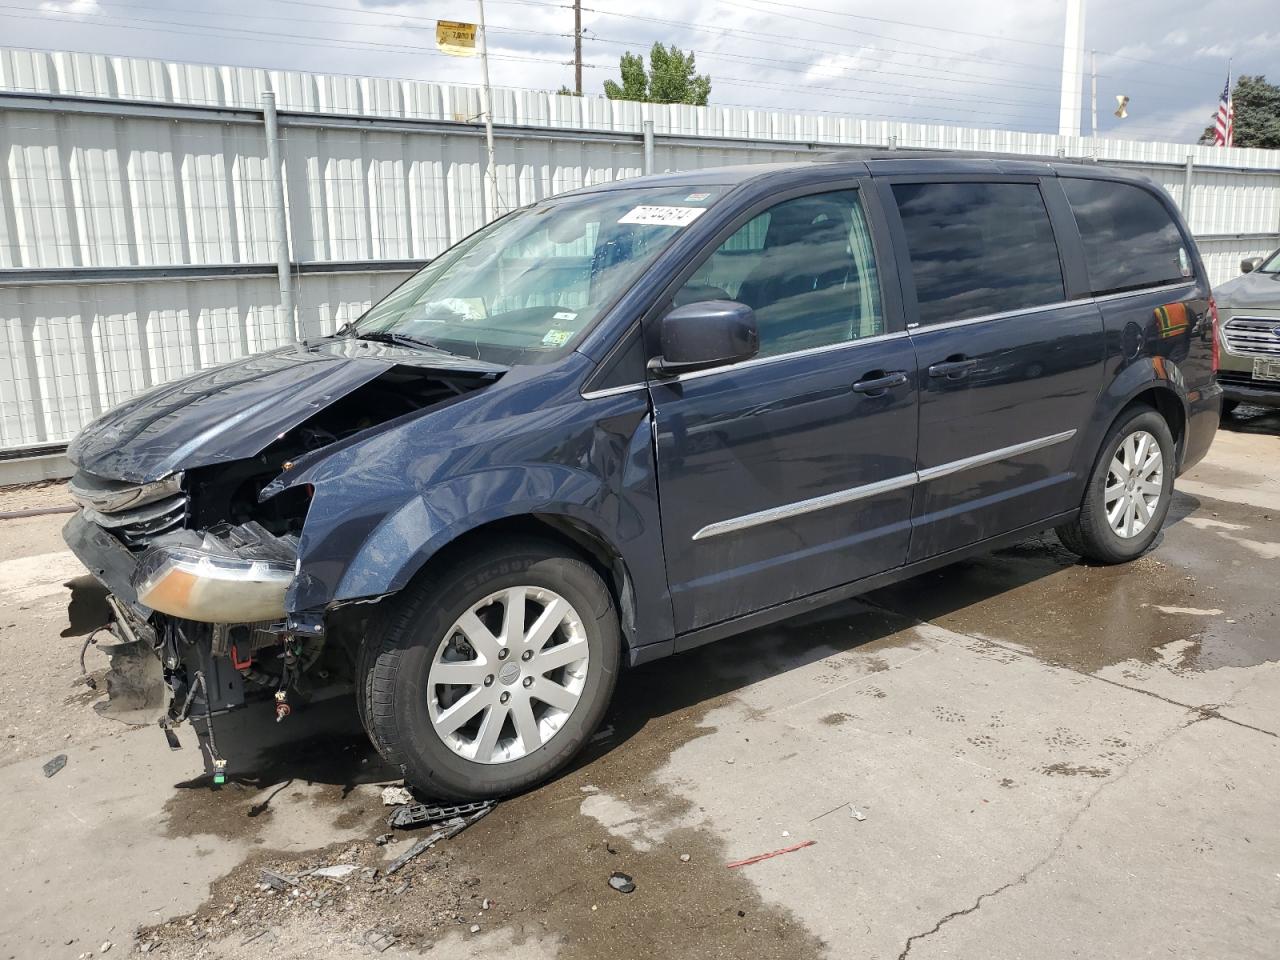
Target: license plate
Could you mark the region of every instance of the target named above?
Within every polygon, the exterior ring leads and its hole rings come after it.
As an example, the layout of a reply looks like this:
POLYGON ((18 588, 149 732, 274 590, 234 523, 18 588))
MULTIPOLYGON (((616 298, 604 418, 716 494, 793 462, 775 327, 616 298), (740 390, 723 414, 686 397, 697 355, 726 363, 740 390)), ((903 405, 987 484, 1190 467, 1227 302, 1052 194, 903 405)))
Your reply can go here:
POLYGON ((1259 358, 1253 360, 1253 378, 1257 380, 1274 381, 1280 381, 1280 360, 1259 358))

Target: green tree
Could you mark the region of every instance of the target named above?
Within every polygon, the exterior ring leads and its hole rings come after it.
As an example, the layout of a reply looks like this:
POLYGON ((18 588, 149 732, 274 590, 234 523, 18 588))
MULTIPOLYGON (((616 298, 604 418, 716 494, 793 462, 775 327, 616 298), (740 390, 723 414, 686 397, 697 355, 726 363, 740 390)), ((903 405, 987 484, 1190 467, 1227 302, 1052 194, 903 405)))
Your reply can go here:
MULTIPOLYGON (((1239 147, 1280 148, 1280 85, 1268 83, 1263 75, 1241 75, 1236 81, 1232 94, 1235 112, 1233 145, 1239 147)), ((1199 142, 1213 144, 1215 113, 1199 142)))
POLYGON ((667 47, 656 41, 649 52, 649 66, 647 74, 643 56, 626 52, 620 59, 621 84, 612 80, 604 81, 605 92, 608 99, 670 103, 680 103, 706 106, 711 88, 710 76, 696 74, 695 55, 691 52, 686 54, 673 44, 667 47))

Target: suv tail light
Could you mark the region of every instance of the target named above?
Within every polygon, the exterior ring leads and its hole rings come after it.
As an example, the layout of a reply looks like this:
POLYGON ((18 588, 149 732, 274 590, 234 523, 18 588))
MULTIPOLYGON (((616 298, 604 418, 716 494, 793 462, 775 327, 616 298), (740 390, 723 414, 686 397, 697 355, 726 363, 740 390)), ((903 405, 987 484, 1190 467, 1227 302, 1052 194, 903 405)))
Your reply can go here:
POLYGON ((1212 371, 1216 374, 1220 368, 1219 325, 1219 313, 1214 299, 1210 296, 1209 303, 1210 322, 1212 342, 1212 371))

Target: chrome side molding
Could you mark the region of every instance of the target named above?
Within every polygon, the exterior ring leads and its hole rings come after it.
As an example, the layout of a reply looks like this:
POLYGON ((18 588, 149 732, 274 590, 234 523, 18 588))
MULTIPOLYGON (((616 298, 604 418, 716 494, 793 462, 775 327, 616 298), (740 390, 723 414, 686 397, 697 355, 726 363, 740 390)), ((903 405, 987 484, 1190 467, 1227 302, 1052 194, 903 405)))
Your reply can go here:
POLYGON ((1076 428, 1060 433, 1009 446, 923 470, 917 472, 918 482, 926 482, 1037 450, 1070 440, 1077 433, 1076 428))
POLYGON ((776 507, 707 525, 696 532, 691 538, 695 541, 760 525, 848 503, 915 485, 919 480, 915 472, 825 495, 776 507))
POLYGON ((854 502, 881 494, 891 492, 997 462, 1068 441, 1077 434, 1076 428, 1066 431, 998 449, 941 465, 828 494, 771 508, 710 524, 700 529, 692 536, 692 540, 697 541, 854 502))

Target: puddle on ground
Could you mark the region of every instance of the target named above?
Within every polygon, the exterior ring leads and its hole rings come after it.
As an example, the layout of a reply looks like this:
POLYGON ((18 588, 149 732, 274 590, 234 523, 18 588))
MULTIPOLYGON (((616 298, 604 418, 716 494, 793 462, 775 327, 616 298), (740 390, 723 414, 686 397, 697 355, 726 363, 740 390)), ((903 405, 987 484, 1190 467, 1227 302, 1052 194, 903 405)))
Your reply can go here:
POLYGON ((1257 590, 1256 578, 1236 577, 1233 571, 1266 562, 1242 539, 1255 540, 1280 551, 1280 522, 1266 520, 1267 511, 1249 506, 1179 495, 1155 550, 1131 563, 1107 567, 1083 564, 1050 534, 999 551, 976 557, 871 594, 867 599, 894 611, 962 633, 1019 646, 1044 660, 1090 673, 1122 661, 1163 662, 1161 650, 1176 642, 1185 644, 1177 663, 1179 669, 1207 670, 1227 666, 1240 667, 1280 659, 1275 610, 1270 597, 1257 590))

